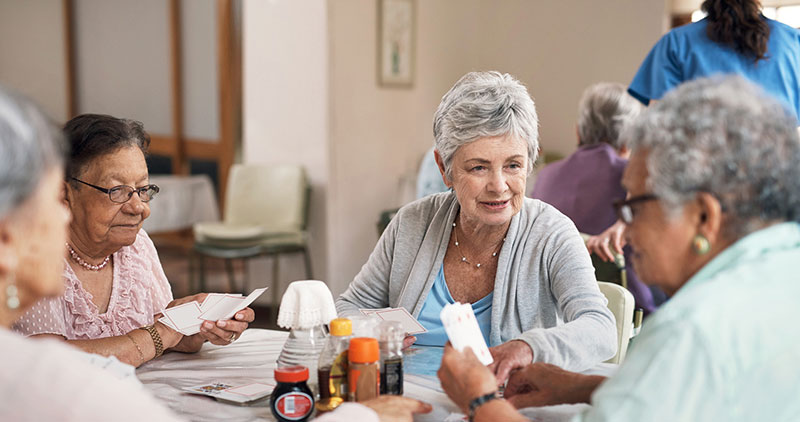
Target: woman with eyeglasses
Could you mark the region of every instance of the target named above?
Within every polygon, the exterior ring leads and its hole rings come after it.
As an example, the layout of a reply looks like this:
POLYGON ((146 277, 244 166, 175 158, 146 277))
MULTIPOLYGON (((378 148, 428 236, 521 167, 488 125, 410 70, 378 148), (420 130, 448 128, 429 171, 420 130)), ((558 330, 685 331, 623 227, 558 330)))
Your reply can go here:
POLYGON ((634 266, 643 281, 659 286, 673 297, 649 317, 617 372, 609 378, 580 374, 542 363, 532 364, 512 374, 504 391, 504 399, 497 399, 493 375, 470 353, 446 348, 439 373, 444 391, 477 421, 526 421, 515 409, 569 403, 590 403, 592 407, 572 421, 800 421, 800 330, 797 323, 797 303, 800 292, 796 266, 800 259, 800 149, 796 116, 759 88, 739 77, 700 79, 680 86, 642 114, 625 134, 633 152, 622 181, 630 197, 616 205, 620 219, 626 224, 625 236, 635 249, 634 266))
POLYGON ((203 323, 198 334, 185 336, 158 322, 158 314, 166 308, 195 300, 202 302, 204 294, 173 300, 170 285, 164 273, 153 243, 142 228, 142 223, 150 214, 149 203, 159 191, 158 186, 150 184, 145 156, 150 140, 141 123, 105 115, 86 114, 74 118, 65 125, 64 132, 71 147, 63 190, 64 200, 72 215, 66 249, 63 276, 65 294, 59 297, 40 301, 18 320, 13 328, 24 335, 57 336, 90 353, 115 356, 122 362, 138 366, 168 351, 196 352, 206 340, 219 345, 226 345, 238 338, 254 318, 254 310, 247 308, 237 313, 232 320, 203 323))

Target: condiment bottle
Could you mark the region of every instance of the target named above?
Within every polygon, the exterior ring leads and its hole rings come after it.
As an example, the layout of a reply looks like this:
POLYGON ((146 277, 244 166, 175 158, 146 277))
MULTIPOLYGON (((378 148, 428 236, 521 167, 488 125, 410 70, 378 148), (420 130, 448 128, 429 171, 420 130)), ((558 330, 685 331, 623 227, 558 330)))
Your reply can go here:
POLYGON ((350 394, 349 395, 350 401, 362 402, 377 397, 380 390, 379 349, 378 341, 374 338, 361 337, 351 338, 348 352, 349 364, 348 381, 350 394))
POLYGON ((321 353, 318 364, 319 399, 315 406, 318 413, 322 413, 333 410, 348 398, 348 349, 352 328, 351 320, 346 318, 337 318, 330 321, 330 335, 326 344, 321 353))
POLYGON ((403 362, 402 347, 405 334, 399 321, 392 321, 389 320, 380 322, 379 329, 380 369, 380 394, 403 395, 403 362))
POLYGON ((274 375, 277 385, 273 391, 271 397, 271 407, 272 413, 279 422, 304 422, 309 419, 314 409, 314 400, 312 393, 307 384, 309 376, 309 369, 303 366, 291 366, 289 367, 279 367, 274 370, 274 375))

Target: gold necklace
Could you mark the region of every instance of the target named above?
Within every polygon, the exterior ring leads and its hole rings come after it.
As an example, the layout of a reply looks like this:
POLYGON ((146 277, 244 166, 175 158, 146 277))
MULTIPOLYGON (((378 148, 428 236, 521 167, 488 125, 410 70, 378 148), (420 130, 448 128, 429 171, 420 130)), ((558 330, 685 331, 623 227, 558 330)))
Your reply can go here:
MULTIPOLYGON (((454 242, 459 254, 461 257, 461 262, 465 263, 469 265, 473 265, 472 264, 463 253, 460 249, 460 244, 457 237, 456 223, 454 221, 452 224, 453 230, 454 242)), ((502 246, 506 240, 505 236, 500 244, 500 245, 496 251, 492 253, 492 257, 495 258, 502 248, 502 246)), ((476 263, 475 266, 478 269, 480 269, 482 265, 481 263, 476 263)))

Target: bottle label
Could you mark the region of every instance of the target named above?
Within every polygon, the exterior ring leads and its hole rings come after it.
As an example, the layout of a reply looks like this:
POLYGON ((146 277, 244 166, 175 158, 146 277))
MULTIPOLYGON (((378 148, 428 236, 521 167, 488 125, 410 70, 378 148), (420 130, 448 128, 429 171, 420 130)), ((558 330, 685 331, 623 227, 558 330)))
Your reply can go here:
POLYGON ((401 358, 386 360, 383 365, 381 373, 381 394, 403 395, 403 362, 401 358))
POLYGON ((330 370, 329 383, 330 392, 331 396, 345 398, 347 397, 348 383, 347 376, 348 378, 348 356, 347 351, 341 353, 335 358, 330 370))
POLYGON ((309 416, 313 408, 313 400, 310 395, 300 392, 291 392, 279 396, 274 406, 280 417, 289 420, 301 420, 309 416))

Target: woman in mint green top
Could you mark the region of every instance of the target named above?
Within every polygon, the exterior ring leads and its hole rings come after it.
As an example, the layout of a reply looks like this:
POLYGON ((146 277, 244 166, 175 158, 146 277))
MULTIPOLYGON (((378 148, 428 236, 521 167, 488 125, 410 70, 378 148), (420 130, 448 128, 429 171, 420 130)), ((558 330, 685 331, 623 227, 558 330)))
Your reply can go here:
MULTIPOLYGON (((625 135, 634 150, 622 181, 630 196, 616 206, 620 218, 626 225, 626 239, 635 247, 634 265, 641 278, 674 296, 647 320, 617 373, 608 379, 569 372, 553 365, 534 363, 511 375, 502 400, 493 400, 474 409, 474 421, 526 419, 513 408, 589 401, 593 407, 574 419, 580 421, 800 421, 800 327, 797 316, 800 281, 797 275, 800 252, 800 143, 795 115, 755 85, 739 77, 701 79, 682 85, 638 118, 625 135)), ((446 347, 439 373, 444 390, 467 412, 470 401, 495 390, 492 378, 473 356, 446 347)))

